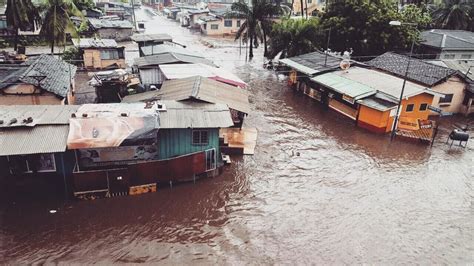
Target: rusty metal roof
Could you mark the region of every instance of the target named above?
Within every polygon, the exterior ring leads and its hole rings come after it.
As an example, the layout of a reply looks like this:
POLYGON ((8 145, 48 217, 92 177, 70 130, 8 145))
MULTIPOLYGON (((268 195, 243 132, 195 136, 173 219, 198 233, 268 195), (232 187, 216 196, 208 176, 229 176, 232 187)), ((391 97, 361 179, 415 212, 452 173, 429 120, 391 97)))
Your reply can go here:
POLYGON ((79 48, 115 48, 118 46, 116 41, 113 39, 102 39, 83 38, 79 39, 72 39, 73 45, 79 48))
POLYGON ((153 91, 124 97, 123 102, 132 102, 156 100, 158 99, 165 100, 185 101, 186 100, 197 100, 217 104, 226 104, 229 108, 248 114, 250 113, 249 94, 246 90, 242 89, 211 79, 199 76, 196 76, 182 79, 170 80, 165 81, 159 91, 153 91))
POLYGON ((66 149, 66 142, 69 129, 69 125, 40 125, 35 127, 7 128, 0 129, 0 156, 15 155, 21 155, 45 153, 64 152, 66 149))

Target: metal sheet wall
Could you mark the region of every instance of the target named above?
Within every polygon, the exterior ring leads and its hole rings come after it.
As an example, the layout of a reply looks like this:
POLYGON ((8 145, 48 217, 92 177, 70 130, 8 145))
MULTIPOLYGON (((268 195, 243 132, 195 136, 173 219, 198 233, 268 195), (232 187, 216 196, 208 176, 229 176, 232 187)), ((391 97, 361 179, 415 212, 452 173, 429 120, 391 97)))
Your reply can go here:
POLYGON ((208 145, 192 145, 192 129, 160 129, 158 133, 158 139, 159 159, 166 159, 200 151, 204 151, 210 149, 215 148, 218 155, 220 154, 219 149, 219 130, 216 128, 203 129, 208 131, 209 140, 208 145))

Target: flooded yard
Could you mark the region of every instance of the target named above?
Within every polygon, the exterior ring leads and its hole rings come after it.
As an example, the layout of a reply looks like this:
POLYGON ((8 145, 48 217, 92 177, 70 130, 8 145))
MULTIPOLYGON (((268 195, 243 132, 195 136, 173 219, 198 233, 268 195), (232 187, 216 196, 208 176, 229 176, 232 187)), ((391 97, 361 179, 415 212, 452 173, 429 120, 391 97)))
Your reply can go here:
MULTIPOLYGON (((256 127, 259 133, 254 156, 233 157, 232 165, 225 167, 223 175, 193 183, 159 189, 157 193, 89 201, 65 201, 54 199, 31 199, 27 194, 1 203, 0 218, 0 261, 4 263, 100 263, 137 262, 176 264, 192 263, 249 264, 340 264, 344 263, 399 264, 461 264, 473 262, 474 246, 474 225, 473 186, 474 145, 471 141, 465 149, 445 145, 446 138, 455 123, 470 123, 472 137, 474 121, 462 117, 438 119, 440 131, 433 146, 399 140, 391 142, 389 136, 377 135, 356 127, 353 122, 332 111, 323 109, 318 103, 287 88, 285 77, 262 68, 262 47, 256 50, 255 58, 250 64, 245 61, 245 47, 240 49, 233 40, 205 38, 162 17, 154 17, 145 23, 148 33, 168 33, 178 42, 182 43, 236 74, 250 85, 252 112, 245 122, 247 127, 256 127), (204 47, 203 41, 216 43, 215 48, 204 47), (58 210, 55 214, 48 213, 50 209, 58 210)), ((127 56, 131 58, 136 51, 130 49, 127 56)))

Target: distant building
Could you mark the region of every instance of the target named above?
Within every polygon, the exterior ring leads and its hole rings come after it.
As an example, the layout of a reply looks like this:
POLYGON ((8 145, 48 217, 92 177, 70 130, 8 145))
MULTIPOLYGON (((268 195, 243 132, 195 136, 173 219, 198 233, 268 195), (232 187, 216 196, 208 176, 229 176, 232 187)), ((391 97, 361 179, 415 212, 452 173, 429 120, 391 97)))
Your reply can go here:
POLYGON ((28 59, 25 63, 9 65, 7 64, 0 65, 0 105, 49 105, 74 104, 74 79, 77 67, 67 63, 50 55, 44 54, 38 57, 28 59))
MULTIPOLYGON (((315 16, 320 12, 324 10, 325 6, 325 0, 303 0, 303 15, 309 14, 307 15, 310 16, 315 16)), ((301 16, 301 1, 297 0, 293 0, 293 6, 292 10, 293 14, 297 16, 301 16)))
POLYGON ((133 27, 132 23, 127 20, 115 20, 101 19, 89 18, 89 23, 93 32, 95 32, 100 38, 107 39, 113 39, 117 41, 125 41, 129 40, 133 33, 133 27))
POLYGON ((241 25, 246 20, 239 18, 231 18, 226 16, 226 13, 230 10, 227 8, 221 8, 219 9, 211 9, 208 15, 204 16, 200 16, 197 22, 200 26, 200 29, 203 34, 211 36, 218 36, 235 35, 239 29, 241 25))
POLYGON ((80 50, 82 54, 83 58, 84 67, 91 69, 103 69, 107 68, 111 69, 120 68, 125 68, 126 64, 125 65, 124 47, 119 47, 114 39, 73 39, 74 46, 80 50))
MULTIPOLYGON (((410 64, 410 68, 408 72, 408 79, 418 84, 425 86, 435 92, 439 93, 434 99, 431 105, 441 109, 444 114, 450 114, 457 113, 468 114, 471 108, 467 108, 465 98, 470 96, 466 94, 469 84, 466 80, 465 76, 461 73, 450 68, 432 64, 419 59, 412 58, 410 64)), ((368 64, 376 68, 402 78, 404 77, 409 57, 398 54, 388 52, 368 62, 368 64)))
POLYGON ((456 59, 474 59, 474 32, 459 30, 432 29, 433 30, 422 31, 421 36, 420 50, 417 54, 422 54, 422 58, 435 59, 451 60, 456 59))
POLYGON ((172 39, 173 40, 171 36, 167 34, 136 34, 131 37, 132 40, 138 44, 139 48, 140 56, 146 55, 142 52, 142 48, 145 47, 163 44, 166 42, 172 42, 172 39))

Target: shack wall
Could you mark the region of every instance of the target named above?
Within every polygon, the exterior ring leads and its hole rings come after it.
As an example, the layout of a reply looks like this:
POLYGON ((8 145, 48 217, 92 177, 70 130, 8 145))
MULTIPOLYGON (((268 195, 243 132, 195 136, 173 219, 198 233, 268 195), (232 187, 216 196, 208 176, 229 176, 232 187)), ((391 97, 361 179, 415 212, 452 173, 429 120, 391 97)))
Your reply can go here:
POLYGON ((390 110, 385 111, 381 111, 374 109, 368 107, 363 105, 360 105, 357 124, 361 127, 373 132, 378 133, 385 133, 391 131, 391 122, 393 119, 389 118, 390 110))
POLYGON ((431 112, 429 109, 427 109, 423 111, 420 110, 420 105, 422 104, 426 104, 431 105, 433 102, 434 96, 430 94, 424 93, 417 95, 409 98, 402 101, 402 109, 400 113, 400 117, 406 117, 415 118, 423 120, 427 119, 431 112), (409 105, 410 104, 414 104, 414 106, 413 111, 409 112, 407 112, 407 105, 409 105))
POLYGON ((453 94, 452 102, 448 103, 439 103, 440 97, 435 95, 433 102, 434 106, 439 108, 443 110, 443 112, 452 113, 463 113, 463 107, 462 103, 464 99, 465 95, 465 91, 466 83, 462 81, 459 77, 451 77, 446 81, 433 87, 432 86, 432 90, 440 93, 447 94, 453 94))
POLYGON ((159 159, 161 160, 192 153, 196 152, 203 151, 214 148, 219 155, 219 130, 216 128, 208 128, 203 130, 208 130, 209 141, 207 145, 192 145, 192 129, 160 129, 158 133, 158 141, 159 159))

